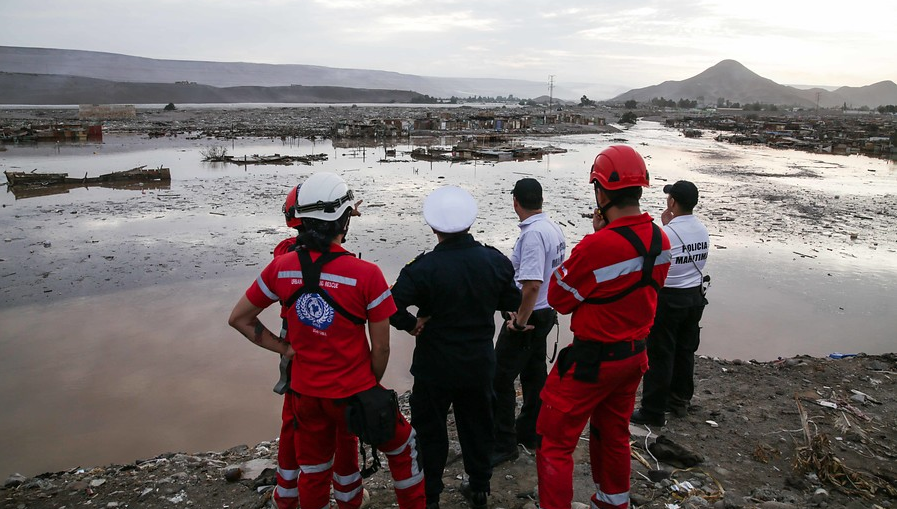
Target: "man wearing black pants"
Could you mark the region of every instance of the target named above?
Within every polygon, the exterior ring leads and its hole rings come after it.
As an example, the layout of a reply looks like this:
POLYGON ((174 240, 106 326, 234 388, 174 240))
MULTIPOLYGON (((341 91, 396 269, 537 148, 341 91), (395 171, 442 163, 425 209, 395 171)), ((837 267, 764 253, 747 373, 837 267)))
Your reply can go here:
POLYGON ((694 356, 700 344, 700 323, 706 302, 703 291, 704 270, 709 248, 709 236, 705 227, 692 213, 698 201, 698 190, 692 182, 679 181, 674 184, 665 186, 664 191, 667 195, 667 209, 660 215, 671 244, 671 267, 664 286, 659 292, 655 320, 647 339, 649 368, 644 376, 641 407, 633 412, 630 421, 634 423, 661 426, 665 425, 665 411, 680 417, 687 415, 687 409, 694 392, 694 356))
POLYGON ((452 405, 467 479, 460 485, 460 491, 473 509, 487 508, 492 472, 490 458, 493 448, 493 399, 492 382, 495 371, 495 356, 493 344, 496 311, 511 311, 519 308, 520 293, 513 280, 514 270, 510 260, 497 250, 476 242, 468 230, 477 217, 476 201, 468 192, 457 187, 447 186, 434 191, 426 198, 423 208, 424 218, 436 235, 438 242, 433 251, 419 256, 402 269, 392 289, 392 294, 398 310, 390 319, 392 326, 411 333, 416 339, 411 369, 414 380, 410 401, 412 425, 416 431, 424 472, 427 509, 438 509, 440 494, 444 490, 443 475, 448 453, 447 414, 452 405), (406 310, 409 306, 417 306, 417 318, 406 310))
POLYGON ((495 416, 495 451, 492 457, 492 466, 518 458, 517 443, 534 450, 538 444, 536 423, 541 405, 540 393, 547 377, 546 358, 546 338, 556 321, 556 313, 547 303, 548 282, 552 273, 565 259, 565 244, 562 230, 542 212, 542 188, 537 180, 525 177, 517 182, 513 190, 513 207, 520 220, 521 233, 514 247, 511 259, 515 272, 515 280, 522 293, 521 305, 515 313, 510 313, 510 317, 501 329, 495 347, 497 366, 493 386, 496 395, 495 416), (524 403, 515 422, 516 396, 514 381, 520 375, 524 403))

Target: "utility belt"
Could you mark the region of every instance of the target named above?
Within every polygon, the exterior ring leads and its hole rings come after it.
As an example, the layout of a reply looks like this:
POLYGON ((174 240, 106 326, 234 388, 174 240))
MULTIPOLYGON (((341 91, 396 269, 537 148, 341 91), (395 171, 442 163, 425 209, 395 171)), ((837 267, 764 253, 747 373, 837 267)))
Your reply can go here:
POLYGON ((559 351, 557 365, 561 379, 575 365, 573 372, 573 380, 592 383, 597 382, 601 363, 626 359, 642 352, 646 349, 646 339, 610 343, 584 340, 574 337, 572 344, 559 351))

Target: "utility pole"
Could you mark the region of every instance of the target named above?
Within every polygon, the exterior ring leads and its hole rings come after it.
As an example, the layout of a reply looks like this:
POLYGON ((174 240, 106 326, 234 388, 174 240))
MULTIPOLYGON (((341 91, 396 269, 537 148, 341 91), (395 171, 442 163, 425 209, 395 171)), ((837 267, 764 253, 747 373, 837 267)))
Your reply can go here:
POLYGON ((552 105, 553 94, 554 82, 555 75, 549 75, 549 109, 551 109, 552 105))
POLYGON ((817 116, 819 112, 819 101, 821 93, 820 92, 816 92, 816 112, 817 116))
MULTIPOLYGON (((555 75, 549 75, 549 96, 548 111, 551 112, 552 110, 553 91, 554 85, 554 81, 555 75)), ((546 114, 543 119, 543 125, 548 125, 548 115, 546 114)))

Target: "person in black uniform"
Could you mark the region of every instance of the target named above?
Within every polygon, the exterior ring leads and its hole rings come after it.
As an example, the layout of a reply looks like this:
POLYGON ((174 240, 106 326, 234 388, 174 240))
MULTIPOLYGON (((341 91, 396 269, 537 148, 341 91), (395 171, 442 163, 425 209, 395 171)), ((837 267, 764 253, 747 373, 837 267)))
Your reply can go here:
POLYGON ((708 229, 693 213, 699 198, 698 188, 692 182, 681 180, 673 184, 664 186, 663 190, 667 195, 667 207, 661 215, 664 231, 670 240, 672 257, 669 273, 659 293, 655 319, 647 339, 649 367, 643 378, 641 406, 632 413, 630 423, 662 427, 666 424, 665 411, 679 417, 687 417, 689 404, 694 394, 694 358, 700 343, 700 324, 707 301, 704 294, 705 270, 710 244, 708 229))
POLYGON ((399 311, 389 320, 393 326, 417 336, 411 369, 414 380, 410 400, 412 425, 418 434, 424 472, 427 509, 437 509, 444 486, 442 479, 448 453, 447 414, 452 405, 467 479, 461 484, 461 492, 475 509, 486 508, 492 473, 490 458, 493 448, 493 380, 496 362, 493 344, 496 311, 517 311, 522 297, 514 282, 514 270, 510 260, 496 249, 478 243, 468 232, 477 215, 476 202, 468 192, 458 187, 448 186, 436 190, 426 198, 423 208, 424 219, 437 236, 438 243, 432 252, 421 254, 401 270, 391 293, 399 311), (417 318, 406 310, 410 305, 418 308, 417 318))

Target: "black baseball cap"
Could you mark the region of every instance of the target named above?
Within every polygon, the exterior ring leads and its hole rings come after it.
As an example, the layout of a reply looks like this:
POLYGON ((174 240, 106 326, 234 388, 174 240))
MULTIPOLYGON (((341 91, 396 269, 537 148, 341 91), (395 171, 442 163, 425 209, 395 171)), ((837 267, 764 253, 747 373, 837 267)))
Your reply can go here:
POLYGON ((541 207, 542 199, 542 188, 540 184, 536 179, 530 178, 524 178, 517 181, 512 192, 513 196, 522 204, 538 204, 538 207, 541 207))
POLYGON ((680 180, 671 185, 670 184, 663 186, 663 192, 671 196, 676 202, 680 203, 683 207, 692 208, 697 204, 699 196, 697 187, 691 182, 683 180, 680 180))

